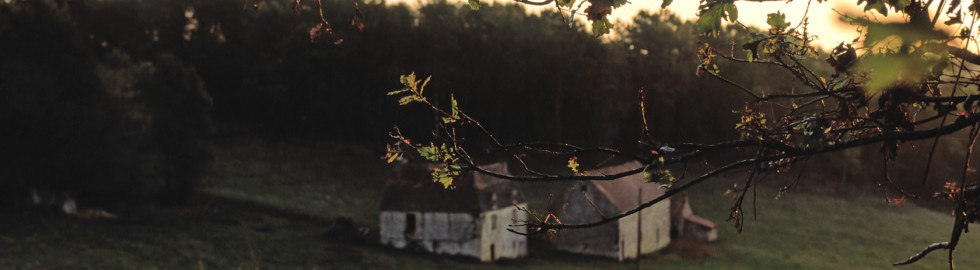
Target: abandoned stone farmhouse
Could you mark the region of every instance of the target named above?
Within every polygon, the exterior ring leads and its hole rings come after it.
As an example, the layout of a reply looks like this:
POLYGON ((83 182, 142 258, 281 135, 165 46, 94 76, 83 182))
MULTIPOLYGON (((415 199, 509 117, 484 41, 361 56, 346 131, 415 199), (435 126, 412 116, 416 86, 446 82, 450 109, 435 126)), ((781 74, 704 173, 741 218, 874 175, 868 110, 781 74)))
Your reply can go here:
MULTIPOLYGON (((637 253, 646 254, 654 252, 667 246, 671 239, 670 200, 664 200, 633 215, 592 228, 567 230, 562 231, 550 240, 556 249, 567 252, 599 256, 622 260, 637 257, 637 253)), ((656 183, 646 183, 640 174, 631 176, 611 181, 582 181, 574 184, 565 191, 561 198, 551 205, 551 209, 564 224, 576 224, 599 221, 603 218, 624 212, 634 208, 642 202, 651 200, 665 193, 656 183)), ((624 171, 642 166, 637 161, 608 167, 591 173, 609 174, 624 171)))
MULTIPOLYGON (((390 173, 381 203, 380 222, 380 240, 382 244, 401 249, 409 249, 441 254, 473 257, 485 262, 523 257, 527 254, 526 236, 508 231, 508 228, 524 233, 524 227, 508 227, 520 221, 526 220, 526 213, 517 209, 527 205, 522 194, 513 182, 472 172, 465 173, 456 179, 450 188, 444 188, 442 184, 433 182, 431 174, 436 165, 425 162, 400 160, 390 173)), ((508 172, 504 162, 483 166, 493 171, 508 172)))

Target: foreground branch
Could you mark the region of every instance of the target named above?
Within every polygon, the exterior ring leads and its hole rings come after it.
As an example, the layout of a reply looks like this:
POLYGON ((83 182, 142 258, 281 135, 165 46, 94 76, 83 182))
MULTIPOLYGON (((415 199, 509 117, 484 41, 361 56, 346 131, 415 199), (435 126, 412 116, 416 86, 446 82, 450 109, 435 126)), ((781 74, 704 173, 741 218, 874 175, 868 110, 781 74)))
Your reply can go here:
POLYGON ((926 247, 921 251, 911 256, 907 259, 903 261, 899 262, 893 263, 893 266, 897 266, 908 265, 914 263, 923 258, 927 255, 933 251, 941 249, 949 249, 950 247, 949 242, 940 242, 931 244, 926 247))

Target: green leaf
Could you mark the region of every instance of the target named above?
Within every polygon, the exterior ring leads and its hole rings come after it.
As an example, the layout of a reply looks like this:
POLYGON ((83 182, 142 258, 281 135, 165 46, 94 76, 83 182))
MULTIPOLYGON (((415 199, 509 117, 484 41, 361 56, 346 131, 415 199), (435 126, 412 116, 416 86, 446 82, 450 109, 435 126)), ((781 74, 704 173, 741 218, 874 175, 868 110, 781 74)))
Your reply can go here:
POLYGON ((469 0, 468 3, 469 6, 471 10, 479 10, 480 6, 480 4, 479 0, 469 0))
POLYGON ((431 174, 434 182, 438 182, 448 189, 453 183, 455 177, 459 176, 461 171, 461 166, 454 164, 442 164, 442 166, 435 168, 431 174))
POLYGON ((763 38, 744 44, 742 47, 743 50, 747 50, 750 51, 747 57, 748 61, 752 62, 758 60, 759 56, 758 47, 761 43, 763 41, 767 38, 763 38))
POLYGON ((570 9, 574 7, 574 4, 577 2, 574 0, 557 0, 558 5, 564 7, 565 7, 570 9))
POLYGON ((452 184, 453 182, 453 178, 451 177, 442 177, 437 181, 442 184, 443 184, 444 188, 448 189, 452 184))
POLYGON ((663 0, 661 7, 661 8, 665 8, 669 6, 673 1, 674 0, 663 0))
POLYGON ((448 168, 443 167, 439 167, 434 169, 432 173, 433 181, 440 183, 445 187, 443 188, 449 188, 453 182, 453 178, 448 168))
POLYGON ((659 178, 659 182, 663 184, 668 189, 672 187, 672 186, 677 180, 672 174, 669 170, 664 169, 659 171, 660 176, 659 178))
POLYGON ((902 11, 911 4, 911 0, 889 0, 889 2, 892 6, 895 11, 902 11))
POLYGON ((738 17, 737 10, 732 0, 707 0, 699 6, 697 25, 698 33, 707 36, 717 36, 722 29, 721 22, 723 18, 733 23, 738 17))
POLYGON ((859 22, 866 27, 864 42, 865 46, 869 47, 878 42, 883 41, 893 36, 899 37, 903 42, 912 43, 925 40, 941 40, 948 37, 945 33, 937 29, 929 28, 908 27, 909 25, 905 24, 883 23, 863 21, 859 22))
POLYGON ((605 17, 600 20, 597 20, 593 21, 592 27, 592 31, 595 36, 601 36, 610 33, 610 31, 613 26, 613 24, 609 21, 607 17, 605 17))
POLYGON ((865 11, 875 10, 876 11, 883 15, 888 15, 888 11, 883 1, 884 0, 858 0, 858 5, 859 5, 866 2, 866 4, 864 10, 865 11))
POLYGON ((786 20, 785 14, 777 11, 776 13, 772 13, 768 14, 767 19, 767 23, 772 29, 779 30, 786 29, 790 24, 786 20))
POLYGON ((612 6, 613 8, 617 8, 622 6, 630 2, 627 0, 612 0, 612 6))
MULTIPOLYGON (((889 5, 894 11, 899 12, 904 12, 904 9, 911 4, 911 0, 859 0, 858 5, 866 2, 865 6, 864 11, 874 10, 884 15, 888 15, 888 9, 889 5)), ((958 4, 958 1, 954 2, 958 4)))
POLYGON ((738 13, 737 8, 734 4, 725 4, 724 7, 725 11, 727 14, 727 18, 729 22, 733 22, 737 21, 738 17, 738 13))
POLYGON ((432 162, 437 162, 441 161, 442 154, 439 148, 434 145, 431 142, 429 146, 422 146, 417 149, 418 153, 425 159, 432 162))
POLYGON ((917 79, 917 76, 921 76, 925 73, 913 72, 925 65, 921 60, 910 56, 895 54, 877 54, 867 56, 858 64, 859 68, 869 73, 869 79, 865 86, 868 96, 874 96, 880 93, 884 89, 900 81, 913 81, 917 79))
POLYGON ((450 114, 452 114, 448 117, 444 117, 442 118, 443 122, 447 124, 456 122, 460 119, 459 115, 458 104, 453 95, 451 95, 451 110, 450 114))
POLYGON ((458 118, 459 113, 458 108, 458 104, 456 99, 455 101, 454 95, 451 94, 451 114, 454 118, 458 118))

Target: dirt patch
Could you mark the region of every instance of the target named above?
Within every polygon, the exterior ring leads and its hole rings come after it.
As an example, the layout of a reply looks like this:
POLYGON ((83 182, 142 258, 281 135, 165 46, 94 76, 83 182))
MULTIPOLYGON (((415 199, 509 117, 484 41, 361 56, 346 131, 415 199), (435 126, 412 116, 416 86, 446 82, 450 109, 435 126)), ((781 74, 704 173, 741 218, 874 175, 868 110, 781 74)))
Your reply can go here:
POLYGON ((714 247, 708 243, 701 240, 687 237, 683 237, 678 239, 673 240, 668 247, 670 253, 685 259, 699 259, 714 256, 716 252, 714 247))

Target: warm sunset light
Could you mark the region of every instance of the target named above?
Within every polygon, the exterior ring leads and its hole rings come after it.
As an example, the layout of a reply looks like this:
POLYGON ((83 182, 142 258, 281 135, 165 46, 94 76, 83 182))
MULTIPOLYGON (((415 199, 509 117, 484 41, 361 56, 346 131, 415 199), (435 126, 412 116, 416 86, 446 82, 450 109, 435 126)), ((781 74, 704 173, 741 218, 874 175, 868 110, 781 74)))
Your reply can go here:
POLYGON ((976 153, 980 130, 979 0, 675 0, 663 11, 661 0, 0 0, 0 269, 170 269, 559 270, 980 269, 980 238, 968 228, 980 221, 980 160, 976 153))

